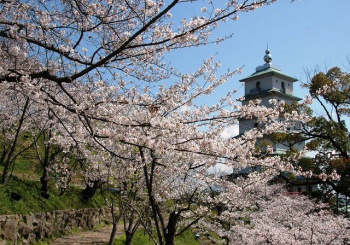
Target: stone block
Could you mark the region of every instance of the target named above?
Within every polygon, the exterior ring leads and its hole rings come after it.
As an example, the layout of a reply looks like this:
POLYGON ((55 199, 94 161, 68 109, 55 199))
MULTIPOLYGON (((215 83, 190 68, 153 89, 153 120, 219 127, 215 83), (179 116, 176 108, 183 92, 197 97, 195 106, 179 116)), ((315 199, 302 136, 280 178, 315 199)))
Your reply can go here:
POLYGON ((34 219, 34 217, 30 215, 24 215, 23 218, 24 221, 27 226, 32 227, 33 227, 34 219))
POLYGON ((43 219, 43 213, 35 213, 35 218, 39 219, 43 219))
POLYGON ((11 240, 12 242, 16 241, 17 243, 17 239, 18 229, 17 231, 18 222, 15 220, 11 219, 7 219, 4 225, 2 233, 4 237, 5 240, 11 240))
POLYGON ((20 220, 19 219, 19 216, 17 215, 5 215, 7 221, 9 219, 16 221, 20 220))
POLYGON ((7 221, 6 220, 6 216, 2 215, 0 217, 0 223, 3 222, 7 221))
POLYGON ((54 215, 50 212, 47 212, 46 215, 46 221, 48 221, 52 220, 53 216, 54 215))
POLYGON ((31 235, 30 233, 27 239, 27 240, 29 243, 30 244, 35 244, 36 242, 36 235, 33 233, 31 233, 31 235))
POLYGON ((44 238, 49 238, 60 233, 69 233, 74 228, 80 228, 83 230, 94 227, 101 222, 104 215, 110 215, 110 209, 93 209, 71 210, 62 210, 51 212, 40 213, 27 215, 4 215, 0 216, 0 245, 2 245, 2 239, 5 244, 36 244, 36 242, 44 238), (24 240, 17 241, 20 237, 24 240))
POLYGON ((82 211, 81 210, 77 210, 75 216, 78 218, 82 218, 83 216, 82 211))
POLYGON ((87 220, 87 225, 89 228, 93 228, 96 224, 96 222, 94 218, 94 217, 89 217, 87 220))
POLYGON ((54 234, 55 230, 54 227, 51 222, 46 222, 44 227, 45 233, 45 237, 47 238, 51 238, 54 234))
POLYGON ((24 237, 28 237, 29 234, 33 232, 33 231, 32 227, 29 226, 22 222, 20 222, 18 226, 19 226, 19 229, 18 229, 20 236, 24 237))
POLYGON ((40 219, 34 218, 33 221, 33 223, 32 223, 34 227, 41 226, 42 225, 42 221, 40 219))
POLYGON ((24 245, 29 245, 29 241, 26 239, 22 240, 23 241, 19 244, 24 245))
POLYGON ((36 234, 36 239, 40 239, 39 240, 44 238, 45 236, 45 231, 43 227, 41 226, 38 226, 34 227, 34 231, 33 229, 35 236, 36 234))
POLYGON ((80 228, 81 222, 82 224, 82 219, 79 217, 77 217, 75 221, 78 228, 79 226, 80 228))

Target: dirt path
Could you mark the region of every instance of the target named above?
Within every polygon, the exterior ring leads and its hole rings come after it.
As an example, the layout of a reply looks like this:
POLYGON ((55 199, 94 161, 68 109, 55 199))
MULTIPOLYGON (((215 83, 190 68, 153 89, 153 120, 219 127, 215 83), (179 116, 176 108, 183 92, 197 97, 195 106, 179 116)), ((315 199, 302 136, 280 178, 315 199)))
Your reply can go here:
MULTIPOLYGON (((80 244, 87 245, 106 245, 108 244, 112 228, 112 226, 108 226, 103 228, 87 231, 80 232, 75 234, 68 235, 54 240, 49 243, 51 245, 82 245, 80 244)), ((199 238, 200 243, 209 245, 212 244, 216 244, 213 240, 208 237, 204 235, 199 238)), ((122 227, 118 225, 118 228, 116 236, 117 237, 122 235, 122 227)), ((195 229, 192 230, 195 234, 198 231, 195 229)))
POLYGON ((94 230, 81 232, 74 234, 65 236, 57 239, 49 243, 52 245, 69 245, 90 244, 97 245, 99 244, 103 245, 108 244, 108 243, 112 228, 113 227, 110 226, 94 230))

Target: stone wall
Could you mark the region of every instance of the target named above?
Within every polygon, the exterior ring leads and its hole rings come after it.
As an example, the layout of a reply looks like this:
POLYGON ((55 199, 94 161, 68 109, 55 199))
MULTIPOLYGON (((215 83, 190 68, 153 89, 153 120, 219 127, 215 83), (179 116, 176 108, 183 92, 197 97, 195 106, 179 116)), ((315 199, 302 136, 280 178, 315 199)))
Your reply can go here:
POLYGON ((0 215, 0 244, 5 244, 9 242, 11 244, 32 244, 35 242, 44 238, 50 238, 71 232, 73 228, 80 228, 84 230, 91 229, 95 227, 98 224, 104 223, 110 220, 110 211, 107 207, 102 209, 92 209, 70 210, 60 210, 49 212, 26 215, 0 215))

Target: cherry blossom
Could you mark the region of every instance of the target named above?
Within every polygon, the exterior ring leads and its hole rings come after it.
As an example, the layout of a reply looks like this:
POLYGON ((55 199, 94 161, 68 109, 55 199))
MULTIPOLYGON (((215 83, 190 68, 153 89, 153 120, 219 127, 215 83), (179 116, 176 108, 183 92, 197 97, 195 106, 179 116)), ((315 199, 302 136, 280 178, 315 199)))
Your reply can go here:
MULTIPOLYGON (((286 131, 288 126, 307 117, 296 112, 284 112, 284 102, 275 103, 274 108, 263 107, 260 100, 251 101, 248 105, 241 105, 240 101, 232 99, 235 90, 229 91, 215 104, 198 104, 198 98, 209 98, 217 88, 231 80, 241 69, 229 70, 223 73, 219 69, 221 65, 214 57, 209 57, 197 68, 186 74, 166 61, 165 53, 179 49, 221 42, 231 35, 217 37, 212 33, 218 25, 231 19, 237 20, 240 12, 252 11, 275 0, 233 0, 223 3, 210 1, 200 6, 191 1, 122 1, 118 0, 34 1, 1 1, 0 21, 2 28, 0 32, 0 68, 1 104, 0 127, 6 129, 20 118, 29 114, 27 126, 17 124, 17 131, 32 130, 35 135, 45 132, 51 134, 44 144, 59 147, 63 156, 45 167, 56 175, 63 193, 75 173, 84 177, 83 198, 89 198, 97 188, 106 186, 120 190, 118 201, 106 198, 106 203, 111 207, 119 204, 125 223, 141 225, 155 243, 173 245, 175 236, 196 224, 234 241, 238 238, 221 224, 236 221, 246 211, 257 205, 255 196, 277 175, 283 172, 301 173, 294 169, 293 161, 301 155, 294 155, 283 159, 278 156, 269 156, 270 147, 267 152, 257 149, 257 141, 271 132, 286 131), (248 131, 237 137, 222 138, 221 133, 244 118, 257 120, 262 126, 248 131), (221 176, 207 171, 219 161, 224 161, 226 166, 235 171, 231 176, 221 176), (199 7, 194 16, 182 16, 176 7, 199 7), (236 172, 247 168, 253 170, 245 177, 239 176, 236 172), (10 107, 12 97, 17 99, 17 108, 10 107)), ((16 134, 8 133, 5 138, 14 140, 16 134)), ((257 220, 261 212, 257 210, 252 220, 257 220)))

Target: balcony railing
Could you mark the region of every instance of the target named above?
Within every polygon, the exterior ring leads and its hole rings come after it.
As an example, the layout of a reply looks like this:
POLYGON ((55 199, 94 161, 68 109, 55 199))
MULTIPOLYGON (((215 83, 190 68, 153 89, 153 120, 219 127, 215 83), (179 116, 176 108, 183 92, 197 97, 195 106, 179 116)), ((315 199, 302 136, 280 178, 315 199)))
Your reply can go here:
POLYGON ((254 88, 256 89, 251 89, 250 91, 250 95, 252 95, 257 94, 261 92, 261 88, 254 88))
MULTIPOLYGON (((254 88, 256 89, 251 89, 249 93, 249 95, 254 95, 262 92, 262 89, 260 88, 254 88)), ((280 91, 282 93, 286 93, 286 89, 284 88, 279 88, 281 89, 276 88, 272 88, 271 91, 273 90, 274 91, 280 91)))

